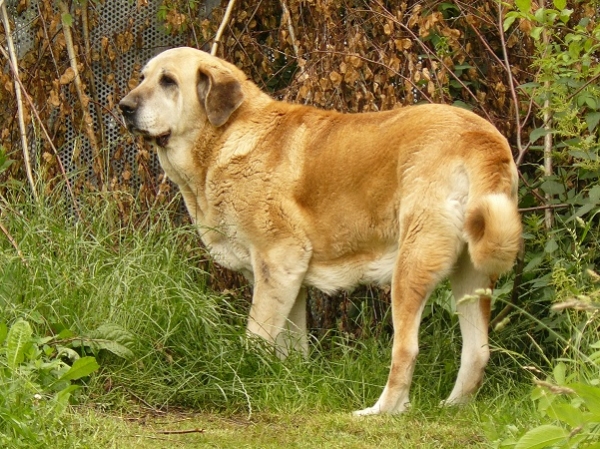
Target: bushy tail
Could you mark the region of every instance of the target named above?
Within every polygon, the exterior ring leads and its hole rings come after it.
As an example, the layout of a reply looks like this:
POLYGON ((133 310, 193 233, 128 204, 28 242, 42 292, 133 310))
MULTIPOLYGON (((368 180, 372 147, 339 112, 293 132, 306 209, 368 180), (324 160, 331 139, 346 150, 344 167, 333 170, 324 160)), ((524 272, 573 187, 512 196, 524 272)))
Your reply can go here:
POLYGON ((476 269, 491 276, 497 276, 511 269, 519 251, 521 243, 522 231, 521 220, 516 203, 505 194, 487 194, 472 205, 468 207, 465 220, 465 229, 470 257, 476 269))

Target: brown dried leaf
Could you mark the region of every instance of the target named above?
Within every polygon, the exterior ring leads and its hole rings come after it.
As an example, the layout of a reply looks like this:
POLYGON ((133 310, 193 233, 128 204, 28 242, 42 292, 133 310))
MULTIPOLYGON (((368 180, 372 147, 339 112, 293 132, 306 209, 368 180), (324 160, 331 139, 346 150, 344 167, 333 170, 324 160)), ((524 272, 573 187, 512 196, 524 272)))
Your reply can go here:
POLYGON ((75 78, 75 74, 74 70, 70 67, 69 66, 61 76, 59 81, 61 85, 66 85, 72 82, 75 78))
POLYGON ((401 51, 410 49, 413 46, 413 42, 409 39, 404 38, 406 39, 402 39, 396 40, 394 42, 396 49, 396 50, 401 51))
POLYGON ((338 87, 341 83, 343 78, 340 74, 335 71, 332 71, 329 76, 329 78, 335 87, 338 87))
POLYGON ((351 66, 349 66, 347 71, 344 75, 344 81, 349 84, 354 84, 359 78, 359 73, 351 66))
POLYGON ((58 92, 55 90, 51 90, 48 99, 49 104, 57 109, 61 104, 58 92))

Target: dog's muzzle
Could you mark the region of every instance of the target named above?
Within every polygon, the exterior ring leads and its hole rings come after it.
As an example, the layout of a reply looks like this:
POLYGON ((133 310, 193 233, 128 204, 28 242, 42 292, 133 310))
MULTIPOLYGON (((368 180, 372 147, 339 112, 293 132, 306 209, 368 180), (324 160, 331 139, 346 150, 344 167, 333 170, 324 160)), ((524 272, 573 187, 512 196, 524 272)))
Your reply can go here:
POLYGON ((120 109, 126 125, 129 131, 133 132, 137 131, 135 124, 135 116, 138 106, 138 102, 132 99, 131 100, 128 95, 119 102, 119 109, 120 109))
POLYGON ((128 129, 131 133, 142 135, 146 141, 154 143, 158 146, 163 148, 167 146, 171 133, 170 131, 157 135, 152 135, 146 130, 139 128, 136 123, 136 115, 139 105, 138 101, 135 97, 131 98, 127 96, 119 102, 119 106, 126 125, 128 129))

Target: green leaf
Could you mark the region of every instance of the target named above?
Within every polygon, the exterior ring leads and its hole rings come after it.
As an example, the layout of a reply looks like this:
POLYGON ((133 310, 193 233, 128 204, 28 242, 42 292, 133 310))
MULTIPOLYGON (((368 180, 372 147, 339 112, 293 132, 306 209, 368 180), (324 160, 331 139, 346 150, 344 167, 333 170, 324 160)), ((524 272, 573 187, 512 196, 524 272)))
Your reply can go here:
POLYGON ((585 115, 585 120, 588 126, 588 129, 590 133, 592 133, 598 125, 600 121, 600 112, 591 112, 585 115))
POLYGON ((544 261, 544 257, 543 255, 539 255, 531 259, 531 260, 524 269, 524 272, 528 273, 534 270, 544 261))
POLYGON ((593 110, 598 109, 597 99, 592 93, 588 91, 584 91, 577 95, 576 100, 578 107, 586 106, 593 110))
POLYGON ((564 9, 565 7, 566 9, 566 0, 553 0, 554 7, 559 11, 564 9))
POLYGON ((570 219, 576 219, 576 217, 581 217, 593 210, 597 208, 597 205, 592 203, 587 203, 589 204, 585 204, 579 208, 577 210, 574 214, 570 219))
POLYGON ((523 89, 536 88, 541 86, 541 84, 537 82, 527 82, 529 83, 525 83, 518 86, 518 88, 523 89))
POLYGON ((564 423, 573 428, 586 423, 586 419, 584 413, 580 409, 569 403, 555 403, 548 408, 546 412, 549 417, 560 421, 564 423))
POLYGON ((79 379, 83 377, 87 376, 99 368, 99 366, 94 357, 89 356, 87 357, 83 357, 75 361, 69 370, 62 376, 57 380, 57 382, 73 380, 79 379))
POLYGON ((99 348, 106 350, 118 356, 127 360, 130 360, 134 358, 134 354, 130 349, 123 345, 119 343, 112 341, 105 341, 103 342, 99 342, 99 348))
POLYGON ((504 31, 507 31, 517 18, 518 18, 519 14, 515 12, 510 12, 506 14, 503 26, 504 31))
POLYGON ((515 4, 520 11, 526 13, 530 12, 531 6, 531 0, 515 0, 515 4))
POLYGON ((98 352, 100 350, 106 350, 120 357, 127 359, 132 359, 134 356, 133 352, 126 345, 131 345, 133 338, 132 334, 116 324, 109 323, 100 326, 94 331, 89 334, 89 340, 83 343, 89 345, 94 352, 98 352))
POLYGON ((544 181, 541 185, 542 190, 546 193, 553 195, 563 195, 565 192, 565 188, 563 184, 552 180, 546 180, 548 181, 544 181))
POLYGON ((559 248, 558 245, 554 239, 551 239, 547 241, 547 242, 544 249, 546 253, 550 254, 557 250, 559 248))
POLYGON ((31 340, 32 334, 32 329, 29 323, 23 320, 19 320, 13 324, 7 334, 7 363, 10 369, 14 369, 24 361, 24 354, 31 340))
POLYGON ((546 9, 543 7, 539 7, 541 8, 536 9, 534 13, 534 17, 538 22, 542 23, 542 24, 546 22, 546 9))
POLYGON ((515 449, 542 449, 553 445, 567 438, 569 433, 564 429, 558 426, 552 425, 543 425, 529 431, 521 437, 515 446, 515 449))
POLYGON ((459 107, 464 109, 471 110, 473 109, 472 106, 462 101, 458 100, 457 100, 453 102, 453 106, 459 107))
POLYGON ((80 355, 76 351, 71 348, 63 346, 58 345, 56 348, 57 352, 56 358, 62 358, 62 356, 66 355, 70 360, 74 361, 80 358, 80 355))
POLYGON ((10 159, 4 158, 0 158, 0 173, 1 173, 10 167, 15 161, 10 159))
POLYGON ((563 24, 566 24, 569 20, 574 10, 570 9, 562 9, 560 13, 559 18, 563 24))
POLYGON ((542 32, 543 31, 543 27, 535 27, 531 30, 530 35, 534 40, 539 40, 542 32))
POLYGON ((557 363, 553 370, 553 375, 555 380, 557 384, 562 385, 565 383, 566 375, 566 365, 562 362, 558 362, 560 363, 557 363))
POLYGON ((55 401, 53 409, 56 418, 63 414, 67 407, 68 406, 71 393, 75 391, 80 388, 78 385, 70 385, 58 392, 55 396, 54 401, 55 401))
POLYGON ((541 127, 533 130, 530 135, 530 142, 532 143, 552 132, 552 130, 547 128, 541 127))
POLYGON ((575 384, 573 385, 569 385, 577 394, 580 397, 584 400, 586 406, 596 417, 595 421, 600 421, 600 387, 583 384, 575 384))

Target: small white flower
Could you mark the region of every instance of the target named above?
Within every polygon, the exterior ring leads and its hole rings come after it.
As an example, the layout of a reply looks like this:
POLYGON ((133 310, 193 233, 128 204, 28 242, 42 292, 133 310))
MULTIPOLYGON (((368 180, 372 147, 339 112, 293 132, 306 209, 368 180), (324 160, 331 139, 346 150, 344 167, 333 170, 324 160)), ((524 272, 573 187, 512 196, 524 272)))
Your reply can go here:
POLYGON ((39 394, 35 394, 34 397, 35 400, 41 400, 42 398, 43 397, 39 394))

